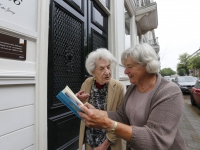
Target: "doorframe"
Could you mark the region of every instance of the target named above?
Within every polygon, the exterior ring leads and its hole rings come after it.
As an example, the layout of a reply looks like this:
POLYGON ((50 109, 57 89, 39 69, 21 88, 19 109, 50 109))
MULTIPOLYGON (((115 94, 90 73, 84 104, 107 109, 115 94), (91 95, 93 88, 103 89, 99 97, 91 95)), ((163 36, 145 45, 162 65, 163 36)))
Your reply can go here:
POLYGON ((48 52, 48 43, 49 23, 49 16, 50 0, 44 0, 40 1, 36 1, 38 2, 38 7, 37 14, 38 12, 37 19, 37 32, 36 53, 36 77, 35 96, 35 149, 40 150, 47 150, 47 72, 48 52))
MULTIPOLYGON (((49 15, 50 1, 52 0, 41 0, 43 1, 38 1, 38 8, 37 13, 38 11, 37 22, 37 31, 36 54, 36 76, 35 99, 35 149, 40 150, 46 150, 48 149, 47 144, 47 129, 48 131, 47 124, 47 74, 48 66, 47 68, 48 56, 48 49, 49 19, 49 15)), ((123 9, 119 13, 119 8, 122 3, 124 6, 124 1, 120 1, 120 5, 118 1, 110 1, 110 10, 108 10, 104 11, 108 14, 108 48, 113 54, 116 58, 119 64, 120 59, 119 61, 118 56, 118 52, 120 48, 124 48, 124 41, 119 38, 124 36, 122 36, 123 31, 121 31, 120 26, 123 26, 123 21, 118 20, 118 14, 122 19, 124 18, 120 15, 123 15, 123 9)), ((116 79, 119 79, 119 70, 117 65, 116 67, 113 71, 112 77, 116 79)), ((94 0, 97 2, 100 0, 94 0)), ((102 7, 101 4, 100 7, 102 7)))
POLYGON ((124 20, 124 0, 122 1, 113 1, 111 0, 110 3, 110 14, 112 14, 108 16, 108 48, 115 57, 117 61, 117 64, 113 71, 112 76, 114 79, 119 80, 119 64, 121 63, 121 59, 119 59, 119 51, 120 49, 124 49, 125 45, 124 36, 125 31, 124 26, 124 21, 121 20, 124 20))

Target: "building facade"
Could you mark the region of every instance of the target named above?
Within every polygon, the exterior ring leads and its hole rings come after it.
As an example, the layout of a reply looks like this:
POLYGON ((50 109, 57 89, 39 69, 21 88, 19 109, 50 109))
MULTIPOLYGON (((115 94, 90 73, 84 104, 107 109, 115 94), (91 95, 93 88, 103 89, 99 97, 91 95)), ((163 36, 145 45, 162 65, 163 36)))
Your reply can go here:
POLYGON ((0 3, 0 96, 0 147, 4 150, 47 150, 63 149, 72 150, 77 149, 78 145, 79 126, 80 120, 71 112, 54 96, 67 85, 72 89, 74 93, 78 92, 82 83, 88 76, 84 66, 85 58, 90 52, 100 47, 104 47, 111 51, 117 59, 118 63, 112 74, 113 78, 120 80, 124 85, 125 89, 130 84, 128 78, 124 74, 124 70, 120 60, 121 53, 126 49, 139 43, 147 42, 152 45, 159 55, 159 46, 154 31, 158 26, 157 11, 157 3, 149 0, 50 0, 34 0, 30 1, 14 0, 6 0, 0 3))

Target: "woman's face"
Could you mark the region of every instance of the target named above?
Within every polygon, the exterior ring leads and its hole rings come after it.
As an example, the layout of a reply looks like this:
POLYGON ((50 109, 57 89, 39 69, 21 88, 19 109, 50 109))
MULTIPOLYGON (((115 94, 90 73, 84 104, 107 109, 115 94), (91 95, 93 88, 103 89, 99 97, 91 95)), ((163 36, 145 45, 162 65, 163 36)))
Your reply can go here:
POLYGON ((111 73, 110 62, 108 60, 102 59, 98 59, 100 60, 96 60, 95 65, 96 65, 95 69, 93 73, 97 83, 101 84, 99 85, 104 85, 104 84, 109 82, 111 77, 111 73))
POLYGON ((132 59, 130 56, 128 56, 124 64, 125 68, 124 72, 127 76, 128 75, 129 78, 131 83, 137 85, 138 85, 138 83, 142 82, 142 81, 147 74, 148 76, 148 73, 146 71, 146 67, 144 66, 142 66, 134 61, 132 59))

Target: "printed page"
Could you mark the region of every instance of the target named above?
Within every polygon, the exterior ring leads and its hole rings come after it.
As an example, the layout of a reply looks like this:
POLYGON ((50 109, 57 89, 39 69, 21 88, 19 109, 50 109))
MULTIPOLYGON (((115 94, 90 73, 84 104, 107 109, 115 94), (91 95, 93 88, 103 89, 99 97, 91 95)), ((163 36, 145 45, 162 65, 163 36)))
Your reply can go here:
POLYGON ((75 102, 78 104, 83 105, 83 104, 76 96, 71 89, 70 89, 67 85, 63 91, 65 94, 75 102))

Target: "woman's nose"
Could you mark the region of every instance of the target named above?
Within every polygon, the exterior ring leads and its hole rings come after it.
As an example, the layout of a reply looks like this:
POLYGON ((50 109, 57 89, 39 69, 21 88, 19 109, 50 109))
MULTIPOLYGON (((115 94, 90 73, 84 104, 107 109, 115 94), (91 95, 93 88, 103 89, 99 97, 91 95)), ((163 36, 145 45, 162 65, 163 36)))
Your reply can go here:
POLYGON ((129 69, 125 68, 124 73, 127 74, 128 74, 128 70, 129 69))
POLYGON ((104 72, 104 74, 108 74, 110 71, 110 70, 106 68, 104 72))

